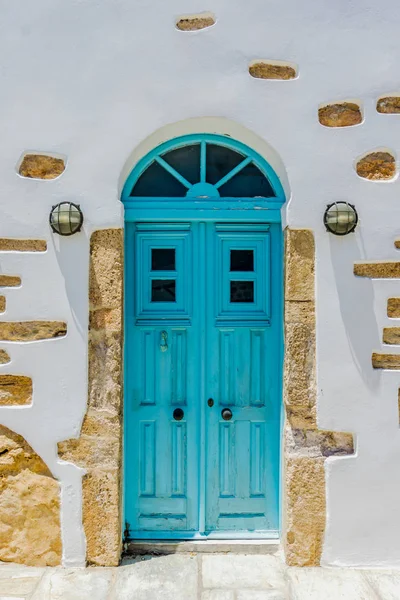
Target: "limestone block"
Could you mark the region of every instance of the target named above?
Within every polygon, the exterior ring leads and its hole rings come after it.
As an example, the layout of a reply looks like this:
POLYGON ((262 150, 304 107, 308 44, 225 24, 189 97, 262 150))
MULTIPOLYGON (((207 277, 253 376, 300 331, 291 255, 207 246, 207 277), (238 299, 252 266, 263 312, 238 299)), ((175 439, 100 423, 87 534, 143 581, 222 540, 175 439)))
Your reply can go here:
POLYGON ((89 409, 84 418, 81 431, 81 435, 103 437, 115 437, 119 438, 121 431, 121 420, 119 414, 113 413, 106 410, 97 410, 89 409))
POLYGON ((390 344, 394 345, 396 344, 400 344, 400 327, 389 327, 383 329, 383 343, 386 344, 390 344))
POLYGON ((295 457, 286 459, 286 516, 287 520, 286 543, 286 561, 289 566, 316 566, 320 563, 325 525, 325 483, 324 458, 295 457))
POLYGON ((291 429, 291 440, 293 444, 292 449, 293 454, 299 455, 304 454, 311 455, 316 457, 343 456, 354 454, 354 446, 353 435, 348 433, 329 431, 305 429, 291 429))
POLYGON ((71 439, 58 443, 58 450, 60 458, 66 461, 71 462, 80 467, 85 468, 104 468, 117 469, 120 461, 120 439, 117 437, 98 437, 98 438, 82 435, 77 439, 71 439))
POLYGON ((65 164, 63 159, 41 154, 28 154, 25 155, 19 168, 19 175, 29 178, 42 179, 54 179, 60 176, 65 169, 65 164))
POLYGON ((310 407, 314 405, 316 392, 315 385, 315 328, 309 325, 287 323, 285 330, 285 347, 286 345, 284 372, 285 403, 310 407))
POLYGON ((107 409, 118 414, 121 409, 121 401, 122 387, 121 376, 122 354, 122 337, 119 332, 111 333, 101 333, 91 332, 89 342, 89 406, 100 409, 107 409))
POLYGON ((400 318, 400 298, 390 298, 388 299, 387 308, 387 316, 393 318, 400 318))
POLYGON ((400 113, 400 96, 393 96, 389 97, 380 98, 377 102, 376 108, 379 113, 396 114, 400 113))
POLYGON ((0 276, 0 287, 19 287, 21 284, 21 278, 17 276, 1 275, 0 276))
POLYGON ((304 302, 290 301, 285 301, 285 324, 292 323, 300 323, 314 327, 315 323, 315 302, 308 301, 304 302))
POLYGON ((114 598, 120 600, 200 600, 199 562, 196 556, 179 555, 160 556, 155 560, 146 560, 135 565, 138 569, 131 566, 122 567, 117 570, 117 574, 114 591, 114 598))
POLYGON ((356 167, 356 171, 359 176, 371 180, 383 180, 392 179, 396 173, 396 165, 394 156, 388 152, 379 151, 370 153, 365 156, 358 161, 356 167))
POLYGON ((122 331, 122 306, 116 308, 108 308, 94 309, 90 311, 89 318, 89 327, 91 331, 118 331, 122 331))
POLYGON ((396 249, 400 249, 400 240, 395 240, 394 245, 396 249))
POLYGON ((89 276, 90 280, 89 299, 91 309, 100 308, 112 308, 121 309, 122 305, 123 261, 123 233, 121 229, 96 230, 91 236, 90 247, 90 272, 89 276))
POLYGON ((292 66, 285 64, 277 64, 273 62, 259 60, 252 63, 249 67, 249 73, 252 77, 260 79, 279 80, 288 80, 296 78, 296 69, 292 66))
POLYGON ((0 364, 7 364, 11 359, 6 350, 0 349, 0 364))
POLYGON ((391 262, 360 263, 354 263, 354 275, 363 277, 376 278, 400 278, 400 262, 391 261, 391 262))
POLYGON ((47 249, 47 242, 44 240, 39 240, 31 239, 33 240, 21 239, 12 239, 4 238, 0 240, 0 251, 27 252, 45 252, 47 249))
POLYGON ((317 427, 316 422, 316 406, 311 406, 295 405, 287 404, 285 408, 286 412, 286 416, 287 422, 289 427, 295 429, 314 429, 317 427))
POLYGON ((109 600, 113 595, 111 590, 114 573, 112 569, 85 569, 76 568, 72 569, 48 569, 38 586, 33 595, 29 596, 29 600, 109 600))
POLYGON ((0 296, 0 313, 5 312, 6 308, 6 300, 5 296, 0 296))
POLYGON ((192 31, 204 29, 209 27, 215 24, 215 17, 210 13, 202 13, 204 14, 192 15, 184 16, 179 19, 176 24, 177 29, 184 31, 192 31))
POLYGON ((286 257, 285 290, 285 301, 314 301, 314 290, 315 288, 314 275, 315 268, 314 263, 315 249, 313 231, 307 230, 286 229, 286 257))
POLYGON ((397 600, 398 596, 382 595, 378 594, 374 586, 370 586, 366 577, 367 572, 355 569, 343 569, 337 568, 303 569, 289 569, 287 573, 290 585, 290 600, 297 600, 397 600))
POLYGON ((9 405, 24 405, 31 404, 32 400, 32 379, 29 377, 17 375, 11 375, 5 374, 0 376, 0 406, 9 405))
POLYGON ((232 589, 242 588, 263 589, 268 588, 285 589, 285 567, 279 557, 267 555, 255 555, 233 554, 228 555, 218 554, 205 554, 202 559, 203 588, 209 588, 232 589))
POLYGON ((121 552, 122 529, 120 517, 121 513, 120 506, 120 469, 108 470, 97 469, 89 472, 83 479, 83 521, 87 543, 87 556, 89 564, 101 566, 118 566, 121 552))
POLYGON ((377 369, 400 370, 400 355, 394 354, 376 353, 372 353, 372 364, 373 368, 377 369))
POLYGON ((342 127, 353 126, 362 123, 362 113, 358 104, 349 102, 343 102, 341 103, 336 103, 327 105, 319 108, 318 112, 319 122, 326 127, 342 127))
POLYGON ((3 426, 0 426, 0 560, 20 563, 35 566, 58 565, 61 559, 61 548, 59 483, 53 479, 47 467, 42 460, 32 449, 23 438, 3 426))
POLYGON ((67 326, 65 322, 57 321, 36 321, 14 322, 4 322, 0 322, 0 340, 5 341, 32 341, 56 338, 65 336, 67 332, 67 326))

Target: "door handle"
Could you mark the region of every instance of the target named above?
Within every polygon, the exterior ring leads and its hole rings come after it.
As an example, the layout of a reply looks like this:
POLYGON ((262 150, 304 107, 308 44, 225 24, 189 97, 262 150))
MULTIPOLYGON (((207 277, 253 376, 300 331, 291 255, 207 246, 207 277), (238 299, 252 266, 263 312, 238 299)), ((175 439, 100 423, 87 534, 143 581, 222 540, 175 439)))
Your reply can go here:
POLYGON ((227 408, 223 408, 221 412, 221 415, 224 420, 227 421, 231 420, 233 415, 231 409, 227 408))

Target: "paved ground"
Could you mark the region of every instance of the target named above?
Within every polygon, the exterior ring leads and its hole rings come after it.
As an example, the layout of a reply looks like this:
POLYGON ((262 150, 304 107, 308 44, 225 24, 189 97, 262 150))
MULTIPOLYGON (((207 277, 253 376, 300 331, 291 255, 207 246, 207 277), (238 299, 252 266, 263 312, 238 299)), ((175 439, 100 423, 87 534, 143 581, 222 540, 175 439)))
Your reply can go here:
POLYGON ((144 556, 126 561, 123 566, 116 568, 60 569, 42 569, 0 564, 0 600, 400 600, 400 571, 392 571, 309 568, 286 568, 279 556, 232 554, 196 554, 192 553, 154 557, 144 556))

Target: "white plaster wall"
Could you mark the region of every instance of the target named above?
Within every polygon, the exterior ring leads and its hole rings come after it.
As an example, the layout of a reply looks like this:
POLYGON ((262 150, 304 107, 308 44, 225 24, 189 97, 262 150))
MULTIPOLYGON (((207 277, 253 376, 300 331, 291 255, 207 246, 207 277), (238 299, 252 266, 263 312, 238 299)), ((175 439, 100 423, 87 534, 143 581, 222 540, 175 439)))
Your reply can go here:
POLYGON ((400 4, 394 0, 315 1, 281 0, 210 0, 206 5, 198 0, 68 0, 20 0, 16 3, 0 1, 0 237, 47 238, 47 254, 0 254, 0 272, 22 276, 22 288, 7 290, 7 312, 0 319, 66 319, 69 333, 65 339, 24 344, 5 343, 13 362, 0 367, 0 372, 31 375, 34 383, 34 406, 26 408, 0 408, 0 422, 22 434, 47 463, 62 484, 62 521, 65 565, 83 564, 85 548, 81 524, 80 469, 57 460, 56 441, 78 435, 86 404, 87 389, 88 241, 92 230, 122 225, 123 219, 118 197, 123 171, 144 139, 168 124, 196 117, 224 117, 252 131, 274 150, 285 166, 292 195, 285 216, 290 227, 312 228, 316 234, 317 278, 319 426, 356 433, 357 456, 327 461, 328 519, 323 559, 327 565, 399 565, 400 438, 397 405, 400 372, 372 372, 371 352, 381 348, 382 327, 389 322, 386 316, 386 298, 400 293, 400 282, 357 279, 352 274, 354 260, 396 258, 393 241, 400 232, 400 182, 374 183, 359 179, 352 165, 357 156, 382 145, 400 153, 400 116, 379 115, 375 109, 376 97, 400 88, 398 28, 400 4), (55 181, 24 180, 16 174, 15 167, 22 153, 28 150, 52 152, 68 156, 67 171, 55 181), (356 98, 363 102, 364 124, 346 129, 327 129, 318 124, 317 111, 320 103, 356 98), (344 199, 356 204, 361 220, 356 234, 342 239, 327 235, 321 223, 326 203, 344 199), (85 217, 84 231, 68 239, 54 238, 48 227, 48 214, 52 204, 67 199, 81 204, 85 217), (248 62, 259 57, 297 63, 300 77, 293 81, 260 81, 248 76, 248 62), (207 30, 190 33, 178 32, 173 25, 178 15, 213 10, 218 24, 207 30))

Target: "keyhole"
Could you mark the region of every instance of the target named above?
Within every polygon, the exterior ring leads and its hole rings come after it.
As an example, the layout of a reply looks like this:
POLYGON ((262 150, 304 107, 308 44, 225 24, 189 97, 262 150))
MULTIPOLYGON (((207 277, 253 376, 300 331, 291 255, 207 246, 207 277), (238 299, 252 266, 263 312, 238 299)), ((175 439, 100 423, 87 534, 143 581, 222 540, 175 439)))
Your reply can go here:
POLYGON ((213 407, 214 403, 214 400, 211 398, 209 398, 207 402, 207 403, 209 407, 213 407))

